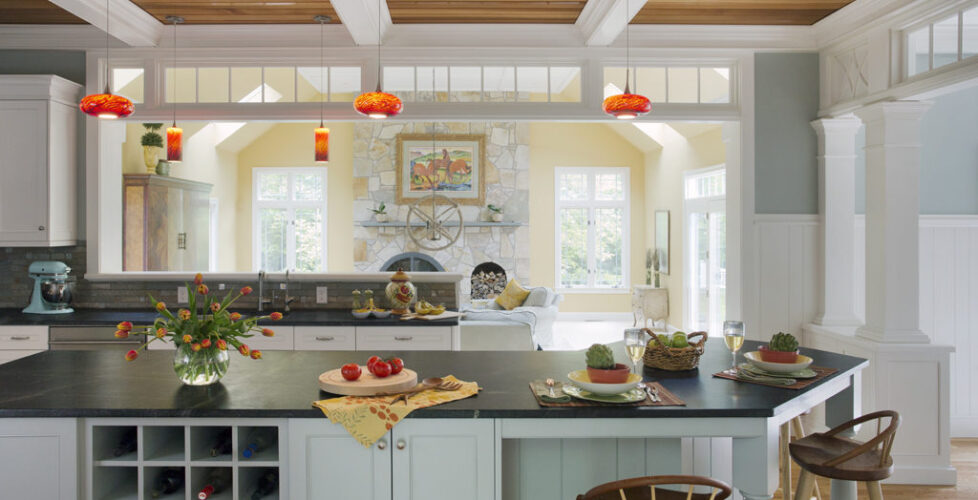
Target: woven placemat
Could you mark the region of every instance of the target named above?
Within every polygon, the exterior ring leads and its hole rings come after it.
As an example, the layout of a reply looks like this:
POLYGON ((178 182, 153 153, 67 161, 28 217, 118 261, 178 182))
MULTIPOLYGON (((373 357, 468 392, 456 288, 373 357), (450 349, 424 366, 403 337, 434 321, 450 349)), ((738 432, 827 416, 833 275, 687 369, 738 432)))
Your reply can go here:
POLYGON ((804 388, 824 378, 837 372, 839 369, 814 366, 809 367, 818 374, 814 378, 798 380, 794 385, 785 385, 773 384, 756 381, 741 379, 722 371, 714 374, 712 376, 746 383, 750 383, 772 387, 799 390, 804 388))
POLYGON ((543 401, 535 389, 535 384, 541 387, 545 387, 544 382, 539 380, 530 382, 529 387, 539 406, 548 407, 582 407, 605 406, 632 406, 636 407, 645 406, 686 406, 684 401, 657 382, 644 382, 647 386, 657 388, 660 402, 652 402, 648 396, 643 401, 632 403, 606 403, 579 399, 571 397, 570 402, 549 402, 543 401))

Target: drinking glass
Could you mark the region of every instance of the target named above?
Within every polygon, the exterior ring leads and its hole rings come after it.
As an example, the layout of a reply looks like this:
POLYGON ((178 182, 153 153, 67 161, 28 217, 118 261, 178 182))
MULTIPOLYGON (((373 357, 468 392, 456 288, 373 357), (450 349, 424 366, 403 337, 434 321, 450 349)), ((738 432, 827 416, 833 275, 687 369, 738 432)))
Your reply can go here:
POLYGON ((724 372, 731 374, 736 374, 737 370, 737 353, 742 347, 744 340, 744 325, 743 321, 726 320, 723 325, 723 334, 725 343, 732 354, 732 367, 724 372))
POLYGON ((647 340, 644 330, 640 328, 629 328, 624 331, 625 346, 629 357, 631 359, 635 373, 641 377, 641 372, 639 371, 638 364, 642 359, 646 350, 647 340))

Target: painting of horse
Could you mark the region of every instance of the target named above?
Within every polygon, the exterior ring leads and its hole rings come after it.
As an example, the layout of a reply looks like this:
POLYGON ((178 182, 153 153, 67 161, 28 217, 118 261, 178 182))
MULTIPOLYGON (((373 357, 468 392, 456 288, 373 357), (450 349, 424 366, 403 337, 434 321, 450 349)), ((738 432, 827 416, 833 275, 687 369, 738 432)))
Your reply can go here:
POLYGON ((482 167, 485 157, 484 144, 485 136, 465 135, 438 135, 432 143, 432 137, 421 134, 400 134, 398 138, 398 151, 397 202, 402 203, 425 196, 433 190, 464 204, 483 204, 485 193, 483 184, 484 174, 482 167))
POLYGON ((443 147, 438 151, 428 147, 413 147, 409 152, 411 157, 410 164, 411 179, 410 188, 412 192, 432 190, 432 183, 437 191, 448 191, 463 192, 472 190, 472 148, 458 146, 450 148, 443 147))

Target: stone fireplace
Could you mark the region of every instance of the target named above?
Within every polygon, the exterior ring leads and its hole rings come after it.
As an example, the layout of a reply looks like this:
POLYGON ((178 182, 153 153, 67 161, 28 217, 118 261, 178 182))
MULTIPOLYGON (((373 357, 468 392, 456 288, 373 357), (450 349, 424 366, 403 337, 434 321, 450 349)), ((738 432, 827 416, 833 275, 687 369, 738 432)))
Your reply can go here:
POLYGON ((399 268, 405 271, 420 272, 444 272, 445 270, 441 264, 431 256, 418 252, 406 252, 394 256, 383 264, 379 270, 383 272, 396 272, 399 268))
POLYGON ((483 262, 473 269, 470 280, 471 292, 471 298, 474 300, 494 298, 503 292, 508 281, 507 275, 503 267, 493 262, 483 262))

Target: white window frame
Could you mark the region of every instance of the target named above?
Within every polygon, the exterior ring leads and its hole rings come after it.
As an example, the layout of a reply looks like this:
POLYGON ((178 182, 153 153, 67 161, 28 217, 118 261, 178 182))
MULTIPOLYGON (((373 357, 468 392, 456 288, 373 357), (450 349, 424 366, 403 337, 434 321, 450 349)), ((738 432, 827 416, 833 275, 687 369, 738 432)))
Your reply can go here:
POLYGON ((630 293, 630 167, 555 167, 554 172, 554 209, 555 289, 563 293, 630 293), (594 210, 598 208, 623 208, 623 227, 621 232, 622 244, 622 271, 623 279, 621 287, 596 286, 594 282, 595 250, 594 210), (579 288, 566 288, 561 285, 561 248, 560 211, 564 208, 588 208, 588 233, 587 252, 588 286, 579 288), (597 174, 616 174, 622 176, 624 200, 595 200, 596 183, 588 180, 588 200, 560 200, 560 177, 564 174, 587 174, 591 180, 597 174))
MULTIPOLYGON (((686 190, 687 181, 691 178, 722 170, 726 171, 726 164, 719 164, 697 169, 691 169, 683 171, 682 184, 682 194, 683 208, 681 221, 683 244, 683 268, 682 272, 683 290, 683 310, 682 314, 684 328, 691 328, 694 323, 693 312, 693 294, 695 287, 692 279, 694 261, 689 254, 692 248, 691 229, 689 223, 689 216, 694 211, 707 211, 721 207, 728 219, 728 229, 729 227, 729 217, 726 200, 728 195, 727 185, 730 182, 725 182, 723 195, 687 199, 686 190)), ((727 238, 728 253, 727 258, 727 275, 729 276, 730 261, 729 256, 729 238, 727 238)), ((730 287, 728 279, 726 297, 729 304, 730 287)), ((725 234, 725 238, 730 235, 725 234)))
POLYGON ((319 272, 327 272, 327 237, 328 227, 327 204, 327 192, 328 172, 327 167, 257 167, 252 170, 252 269, 256 272, 260 270, 261 257, 260 246, 260 227, 259 210, 263 208, 284 208, 288 210, 289 223, 287 228, 286 257, 286 268, 295 273, 295 248, 296 238, 294 220, 294 209, 299 208, 321 208, 323 216, 322 238, 322 268, 319 272), (293 200, 294 189, 293 176, 297 174, 308 174, 317 173, 323 175, 323 196, 322 201, 297 201, 293 200), (288 189, 288 200, 259 200, 258 191, 258 180, 263 173, 289 174, 288 189))

